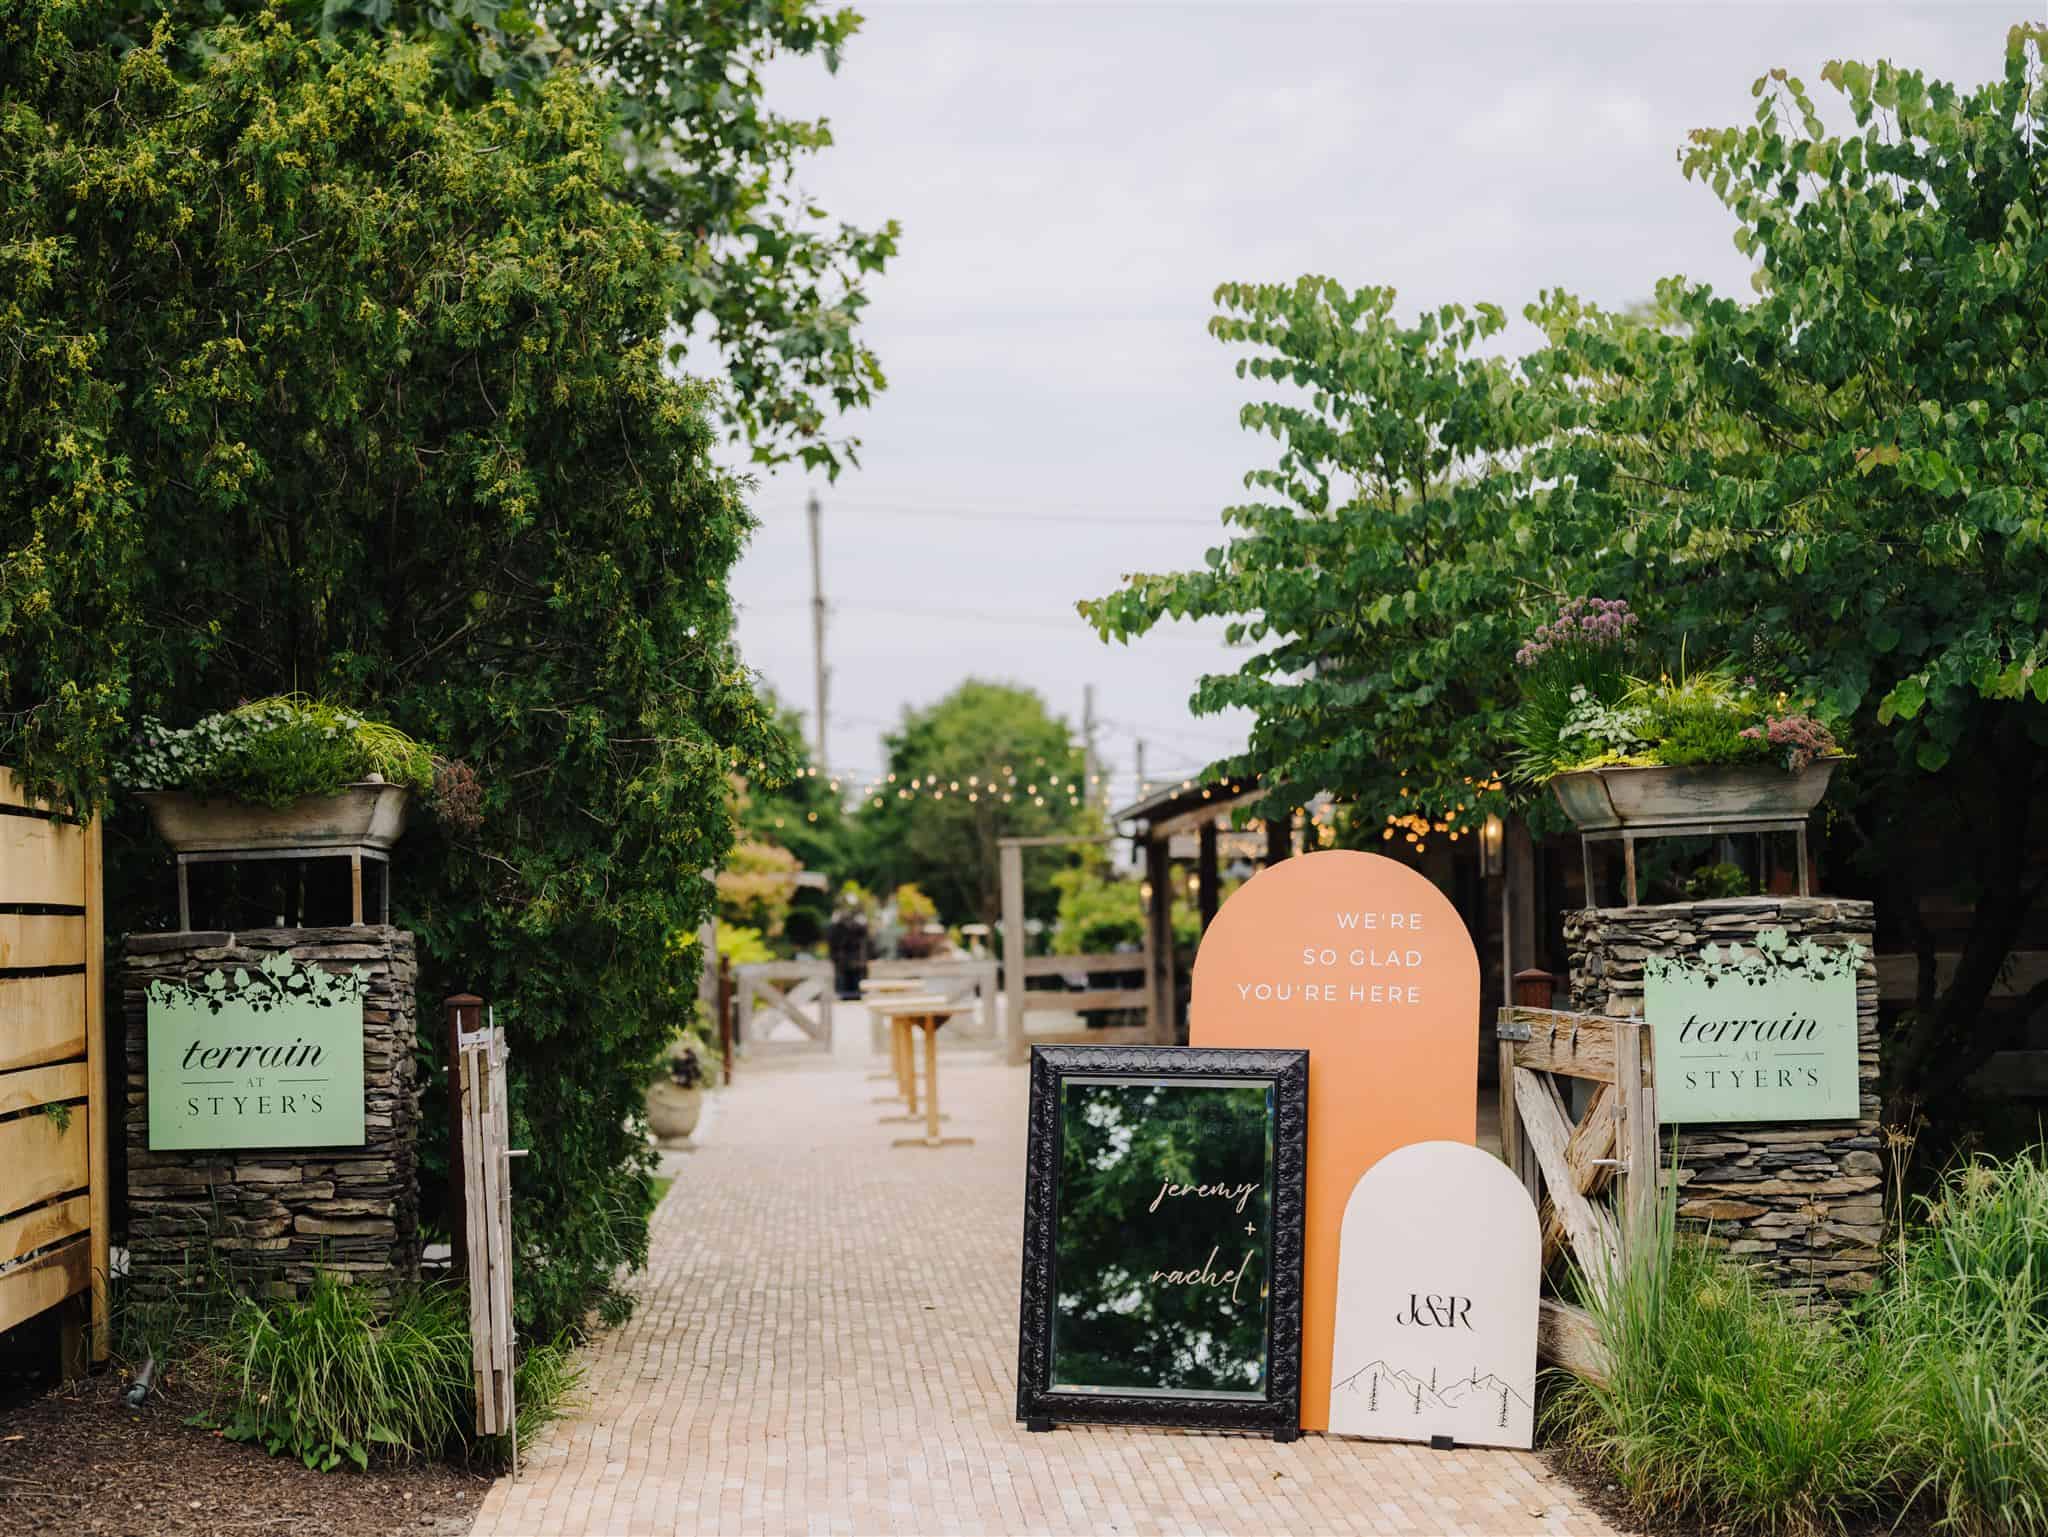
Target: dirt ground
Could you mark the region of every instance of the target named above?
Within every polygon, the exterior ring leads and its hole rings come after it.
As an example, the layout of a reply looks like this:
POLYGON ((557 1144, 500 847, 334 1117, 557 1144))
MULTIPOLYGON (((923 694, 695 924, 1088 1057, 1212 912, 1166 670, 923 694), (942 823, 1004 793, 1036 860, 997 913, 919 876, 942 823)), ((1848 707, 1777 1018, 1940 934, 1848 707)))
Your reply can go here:
POLYGON ((184 1423, 197 1407, 175 1393, 154 1395, 138 1410, 121 1401, 126 1378, 104 1371, 73 1388, 58 1387, 37 1398, 0 1408, 0 1532, 58 1532, 103 1536, 320 1532, 335 1537, 378 1537, 467 1534, 490 1481, 488 1473, 436 1463, 322 1474, 184 1423))

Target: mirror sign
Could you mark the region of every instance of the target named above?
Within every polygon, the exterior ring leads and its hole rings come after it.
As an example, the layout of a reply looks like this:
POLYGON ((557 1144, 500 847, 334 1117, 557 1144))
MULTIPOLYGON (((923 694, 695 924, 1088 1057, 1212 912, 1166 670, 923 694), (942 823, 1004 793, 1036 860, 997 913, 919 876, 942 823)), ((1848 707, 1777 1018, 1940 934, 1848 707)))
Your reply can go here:
POLYGON ((1261 1430, 1292 1440, 1299 1426, 1299 1285, 1307 1083, 1306 1053, 1295 1051, 1202 1051, 1186 1048, 1040 1047, 1033 1052, 1018 1415, 1035 1430, 1062 1420, 1261 1430))

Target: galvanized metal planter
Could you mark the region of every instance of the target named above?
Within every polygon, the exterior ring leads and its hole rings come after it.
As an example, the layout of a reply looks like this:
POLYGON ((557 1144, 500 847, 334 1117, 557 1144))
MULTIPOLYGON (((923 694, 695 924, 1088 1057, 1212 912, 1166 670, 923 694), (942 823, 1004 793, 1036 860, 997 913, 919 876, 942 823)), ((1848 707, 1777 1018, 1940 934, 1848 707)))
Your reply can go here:
POLYGON ((1797 775, 1771 765, 1611 767, 1562 774, 1549 781, 1559 803, 1581 832, 1627 829, 1671 835, 1752 828, 1757 823, 1786 824, 1809 815, 1825 794, 1840 757, 1816 759, 1797 775))
POLYGON ((223 798, 204 798, 187 791, 138 792, 158 833, 173 851, 177 866, 180 928, 191 929, 188 867, 201 863, 347 857, 351 866, 352 924, 364 923, 362 868, 365 861, 385 866, 381 904, 383 922, 389 922, 389 850, 404 832, 412 795, 411 787, 376 781, 348 785, 334 795, 307 797, 281 808, 223 798))
POLYGON ((1587 902, 1593 903, 1592 844, 1619 841, 1623 846, 1625 903, 1637 906, 1635 842, 1640 838, 1732 835, 1789 832, 1797 838, 1798 895, 1809 895, 1808 821, 1844 757, 1818 758, 1796 774, 1771 765, 1611 767, 1560 774, 1549 781, 1554 794, 1584 838, 1587 902))
POLYGON ((388 851, 404 832, 412 791, 408 786, 377 782, 351 784, 333 795, 308 797, 280 808, 222 798, 206 799, 186 791, 144 791, 136 797, 148 807, 155 829, 175 853, 344 848, 354 846, 388 851))

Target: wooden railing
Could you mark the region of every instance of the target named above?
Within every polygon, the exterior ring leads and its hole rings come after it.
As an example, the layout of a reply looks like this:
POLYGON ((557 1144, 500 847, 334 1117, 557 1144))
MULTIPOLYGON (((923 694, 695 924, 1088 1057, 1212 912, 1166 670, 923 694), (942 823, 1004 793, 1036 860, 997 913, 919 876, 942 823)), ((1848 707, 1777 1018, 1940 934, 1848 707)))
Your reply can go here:
POLYGON ((91 1358, 104 1361, 108 1353, 107 1290, 109 1228, 100 826, 65 820, 23 796, 10 772, 0 768, 0 1332, 60 1304, 70 1305, 61 1325, 66 1372, 82 1370, 89 1316, 91 1358))
MULTIPOLYGON (((1657 1197, 1658 1140, 1649 1039, 1643 1020, 1558 1011, 1533 1004, 1550 999, 1551 979, 1546 972, 1524 972, 1515 978, 1517 1005, 1500 1010, 1498 1025, 1502 1154, 1521 1177, 1541 1212, 1546 1272, 1568 1251, 1580 1284, 1598 1297, 1617 1272, 1632 1235, 1650 1222, 1657 1197), (1571 1102, 1583 1097, 1583 1110, 1574 1118, 1571 1102), (1592 1088, 1572 1093, 1573 1080, 1592 1088)), ((1542 1303, 1539 1343, 1549 1360, 1596 1379, 1605 1372, 1605 1357, 1591 1313, 1547 1294, 1542 1303)))
POLYGON ((1146 1010, 1149 994, 1144 986, 1073 989, 1029 988, 1027 979, 1051 976, 1086 975, 1092 983, 1096 974, 1146 973, 1147 957, 1143 952, 1065 955, 1028 956, 1021 969, 1027 984, 1023 994, 1025 1012, 1055 1010, 1074 1012, 1101 1010, 1146 1010))

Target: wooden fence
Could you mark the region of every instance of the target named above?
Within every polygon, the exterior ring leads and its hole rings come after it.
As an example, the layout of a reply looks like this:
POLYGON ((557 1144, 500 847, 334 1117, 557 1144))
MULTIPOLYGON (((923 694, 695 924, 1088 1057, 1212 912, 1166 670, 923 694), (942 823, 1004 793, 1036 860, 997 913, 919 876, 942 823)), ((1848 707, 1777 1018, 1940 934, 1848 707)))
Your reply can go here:
POLYGON ((745 1046, 761 1045, 777 1024, 785 1020, 797 1026, 811 1042, 830 1047, 832 1038, 831 1017, 835 986, 834 968, 822 961, 749 963, 736 968, 738 991, 738 1035, 745 1046))
POLYGON ((83 1369, 89 1318, 91 1359, 103 1362, 108 1354, 107 1295, 109 1226, 104 1039, 104 962, 100 825, 66 820, 23 796, 12 774, 0 768, 0 1331, 62 1304, 68 1308, 62 1322, 66 1371, 83 1369))
MULTIPOLYGON (((1545 1270, 1553 1276, 1568 1250, 1581 1286, 1598 1296, 1616 1272, 1631 1238, 1652 1220, 1658 1180, 1658 1137, 1648 1031, 1641 1019, 1561 1012, 1532 1004, 1550 999, 1551 979, 1546 972, 1524 972, 1515 978, 1517 1005, 1500 1010, 1498 1025, 1502 1153, 1524 1182, 1541 1213, 1545 1270)), ((1580 1374, 1598 1378, 1605 1372, 1605 1357, 1591 1313, 1548 1294, 1541 1307, 1540 1344, 1545 1357, 1580 1374)))
POLYGON ((1012 976, 1006 963, 1004 982, 1009 1019, 1005 1027, 1010 1057, 1027 1050, 1029 1044, 1154 1041, 1153 995, 1144 980, 1151 975, 1148 951, 1078 955, 1051 955, 1024 957, 1012 976), (1145 1014, 1145 1023, 1124 1032, 1049 1033, 1031 1030, 1030 1017, 1033 1013, 1081 1013, 1094 1011, 1131 1011, 1145 1014), (1030 987, 1030 980, 1051 977, 1082 980, 1084 986, 1030 987), (1138 973, 1139 985, 1096 985, 1101 976, 1138 973))

